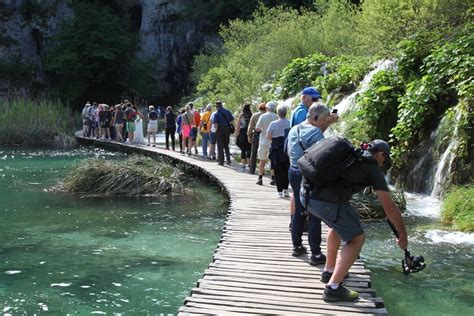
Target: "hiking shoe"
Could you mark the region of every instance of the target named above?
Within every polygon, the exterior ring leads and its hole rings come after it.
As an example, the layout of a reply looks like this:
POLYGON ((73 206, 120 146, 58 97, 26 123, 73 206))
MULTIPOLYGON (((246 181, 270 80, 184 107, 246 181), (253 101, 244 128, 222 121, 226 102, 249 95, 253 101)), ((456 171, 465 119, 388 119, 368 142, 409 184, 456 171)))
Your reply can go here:
MULTIPOLYGON (((331 278, 333 274, 333 273, 327 271, 323 271, 323 272, 320 279, 321 282, 327 284, 331 278)), ((349 273, 348 272, 344 278, 345 279, 349 277, 349 273)))
POLYGON ((283 192, 277 192, 277 197, 280 198, 284 198, 283 192))
POLYGON ((293 249, 292 256, 297 257, 301 256, 302 255, 307 253, 307 248, 301 245, 301 246, 294 248, 293 249))
POLYGON ((343 301, 350 302, 354 301, 358 299, 359 295, 357 292, 344 287, 341 282, 339 285, 338 289, 334 290, 329 286, 327 285, 325 288, 323 296, 323 300, 327 302, 334 302, 343 301))
POLYGON ((256 183, 258 185, 263 185, 263 181, 260 177, 256 183))
POLYGON ((283 190, 284 197, 290 197, 290 195, 288 191, 289 190, 283 190))
POLYGON ((322 253, 317 256, 313 254, 310 258, 309 263, 309 264, 313 266, 323 264, 327 263, 326 262, 326 256, 322 253))
POLYGON ((273 179, 272 178, 269 184, 271 185, 275 185, 275 180, 273 179))

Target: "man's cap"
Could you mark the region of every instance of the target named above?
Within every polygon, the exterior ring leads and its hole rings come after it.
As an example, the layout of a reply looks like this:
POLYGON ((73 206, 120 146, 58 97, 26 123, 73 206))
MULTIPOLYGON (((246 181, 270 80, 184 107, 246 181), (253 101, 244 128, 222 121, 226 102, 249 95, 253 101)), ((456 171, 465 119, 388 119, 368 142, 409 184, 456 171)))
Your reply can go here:
POLYGON ((222 101, 216 101, 216 107, 222 107, 223 105, 222 101))
POLYGON ((382 140, 376 139, 369 143, 368 146, 369 151, 374 152, 383 152, 389 155, 391 150, 390 146, 387 142, 382 140))
POLYGON ((313 87, 307 87, 302 90, 301 95, 308 95, 312 97, 313 98, 321 99, 321 95, 319 91, 313 87))

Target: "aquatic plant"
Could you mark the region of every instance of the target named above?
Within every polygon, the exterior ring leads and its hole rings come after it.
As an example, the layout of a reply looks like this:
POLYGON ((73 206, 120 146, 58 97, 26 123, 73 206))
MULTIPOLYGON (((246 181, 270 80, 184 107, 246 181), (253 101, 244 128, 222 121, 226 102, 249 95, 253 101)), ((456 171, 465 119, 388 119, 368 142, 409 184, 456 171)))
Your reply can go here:
POLYGON ((184 178, 184 174, 177 168, 173 166, 162 158, 155 159, 139 155, 133 155, 124 160, 116 160, 94 159, 85 160, 72 169, 63 181, 62 187, 67 191, 74 192, 132 196, 143 195, 154 195, 166 193, 176 189, 180 189, 184 188, 183 182, 184 178))
MULTIPOLYGON (((376 194, 371 190, 366 190, 362 192, 354 195, 350 201, 351 205, 355 207, 358 211, 361 218, 364 219, 381 219, 385 217, 384 209, 378 200, 376 194)), ((406 202, 404 192, 401 188, 392 189, 390 193, 395 203, 403 213, 406 209, 406 202)))
POLYGON ((8 100, 4 99, 0 99, 0 132, 0 145, 48 146, 55 143, 57 139, 62 138, 64 139, 67 135, 72 136, 75 128, 79 122, 79 115, 74 113, 70 108, 57 101, 42 100, 36 101, 25 99, 8 100))

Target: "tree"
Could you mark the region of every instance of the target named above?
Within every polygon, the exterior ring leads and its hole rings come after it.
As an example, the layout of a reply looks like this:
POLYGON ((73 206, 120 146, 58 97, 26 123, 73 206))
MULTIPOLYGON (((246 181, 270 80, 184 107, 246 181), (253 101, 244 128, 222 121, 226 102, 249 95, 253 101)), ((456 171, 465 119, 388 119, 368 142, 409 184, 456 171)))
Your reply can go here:
POLYGON ((75 16, 63 23, 55 39, 56 45, 47 53, 46 68, 59 92, 61 98, 73 102, 96 98, 105 101, 115 99, 126 87, 127 71, 132 60, 135 45, 137 41, 135 36, 129 32, 124 20, 112 13, 110 7, 95 3, 83 3, 75 4, 75 16))

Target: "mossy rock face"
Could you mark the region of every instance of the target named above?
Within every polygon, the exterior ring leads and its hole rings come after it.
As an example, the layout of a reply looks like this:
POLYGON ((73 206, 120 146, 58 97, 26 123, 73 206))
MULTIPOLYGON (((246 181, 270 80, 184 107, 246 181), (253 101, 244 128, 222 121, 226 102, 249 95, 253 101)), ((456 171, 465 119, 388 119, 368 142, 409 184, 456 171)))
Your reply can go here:
MULTIPOLYGON (((350 202, 359 212, 360 218, 369 220, 372 219, 381 219, 385 218, 384 210, 382 206, 378 200, 376 194, 370 190, 365 191, 354 195, 350 202)), ((393 199, 395 203, 402 213, 406 210, 406 202, 404 194, 401 189, 397 189, 390 192, 393 199)))
POLYGON ((466 232, 474 232, 474 184, 470 184, 465 186, 453 187, 449 190, 444 199, 441 215, 443 223, 447 225, 451 225, 460 230, 466 232))
POLYGON ((131 196, 146 195, 157 195, 183 189, 184 173, 162 159, 154 159, 138 155, 134 155, 124 160, 114 160, 94 159, 86 160, 77 165, 66 177, 60 187, 66 191, 94 194, 121 195, 131 196))

